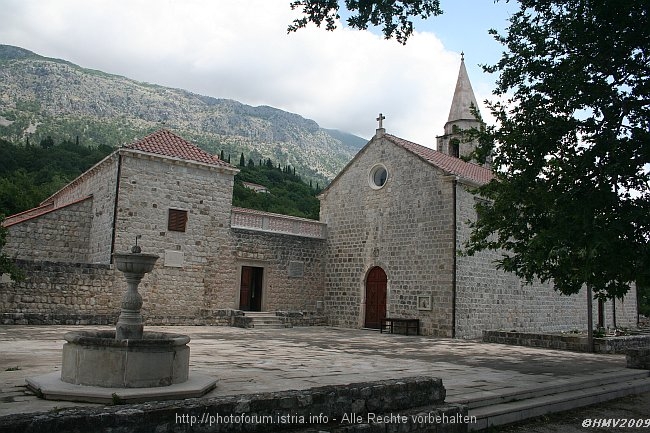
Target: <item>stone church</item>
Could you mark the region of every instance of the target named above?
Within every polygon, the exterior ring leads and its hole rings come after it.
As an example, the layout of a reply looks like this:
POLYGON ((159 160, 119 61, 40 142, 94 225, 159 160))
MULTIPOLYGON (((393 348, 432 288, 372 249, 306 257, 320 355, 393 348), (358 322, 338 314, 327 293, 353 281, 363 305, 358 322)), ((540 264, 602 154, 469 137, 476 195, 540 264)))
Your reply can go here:
MULTIPOLYGON (((18 261, 28 277, 23 282, 0 281, 0 318, 4 324, 59 323, 115 323, 125 283, 112 264, 112 253, 128 251, 138 235, 143 251, 162 257, 141 285, 146 324, 185 324, 232 325, 251 311, 270 311, 293 325, 318 324, 357 328, 379 328, 385 317, 417 319, 423 335, 465 338, 480 337, 482 330, 558 331, 587 328, 586 295, 562 296, 545 284, 526 285, 514 276, 495 269, 496 252, 483 252, 471 257, 458 255, 470 233, 469 222, 476 218, 474 206, 479 198, 471 191, 492 178, 491 169, 458 158, 472 152, 473 145, 457 139, 455 132, 478 125, 469 107, 477 104, 462 60, 449 118, 434 150, 387 133, 381 122, 376 133, 321 194, 320 221, 310 220, 232 207, 232 192, 236 168, 165 129, 123 146, 43 202, 39 207, 5 219, 9 234, 5 252, 18 261)), ((605 326, 633 326, 636 322, 636 297, 633 291, 623 301, 609 302, 594 311, 605 326)))

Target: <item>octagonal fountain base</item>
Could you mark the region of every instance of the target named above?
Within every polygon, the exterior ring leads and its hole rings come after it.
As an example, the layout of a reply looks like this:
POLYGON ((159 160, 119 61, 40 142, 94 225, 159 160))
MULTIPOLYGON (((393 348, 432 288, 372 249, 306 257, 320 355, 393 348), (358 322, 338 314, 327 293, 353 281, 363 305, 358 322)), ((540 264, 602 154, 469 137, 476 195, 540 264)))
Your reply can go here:
POLYGON ((144 332, 142 339, 115 340, 115 331, 76 331, 67 333, 64 337, 67 342, 63 347, 61 379, 65 382, 73 384, 106 387, 131 388, 156 387, 185 382, 188 378, 190 348, 186 345, 190 340, 189 336, 178 334, 144 332))
POLYGON ((28 386, 45 399, 80 401, 104 403, 117 403, 200 397, 213 388, 216 383, 216 379, 196 374, 189 375, 189 360, 190 350, 187 344, 191 339, 186 335, 167 333, 144 332, 142 339, 115 340, 115 331, 77 331, 67 333, 64 337, 67 342, 63 348, 62 371, 26 379, 28 386))

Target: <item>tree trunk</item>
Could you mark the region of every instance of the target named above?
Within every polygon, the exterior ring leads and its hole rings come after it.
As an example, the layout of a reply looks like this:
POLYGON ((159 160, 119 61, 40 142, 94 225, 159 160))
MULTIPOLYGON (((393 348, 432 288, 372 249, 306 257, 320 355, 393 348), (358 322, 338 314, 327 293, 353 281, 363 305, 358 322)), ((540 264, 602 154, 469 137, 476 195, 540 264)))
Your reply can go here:
POLYGON ((592 297, 592 289, 590 285, 587 285, 587 316, 588 324, 587 322, 588 330, 588 352, 594 352, 593 322, 593 318, 592 297))

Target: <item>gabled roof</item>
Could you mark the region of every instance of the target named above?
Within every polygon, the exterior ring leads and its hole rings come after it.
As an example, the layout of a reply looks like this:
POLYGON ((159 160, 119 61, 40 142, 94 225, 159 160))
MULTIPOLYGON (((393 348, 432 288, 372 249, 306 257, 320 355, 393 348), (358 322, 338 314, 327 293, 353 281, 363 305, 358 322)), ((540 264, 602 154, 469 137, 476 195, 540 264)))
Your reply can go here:
POLYGON ((457 176, 462 180, 477 185, 482 185, 491 181, 494 177, 493 172, 489 169, 474 163, 464 161, 460 159, 389 134, 383 133, 371 139, 348 163, 321 193, 322 194, 326 193, 331 187, 348 169, 354 162, 372 143, 383 139, 415 155, 430 165, 439 169, 446 173, 457 176))
POLYGON ((234 166, 207 152, 166 129, 161 129, 131 144, 124 145, 123 148, 169 157, 211 165, 234 168, 234 166))
POLYGON ((489 169, 474 163, 464 161, 460 159, 400 138, 386 133, 383 137, 392 143, 399 146, 412 153, 434 166, 439 168, 444 171, 457 176, 461 178, 481 185, 490 182, 494 176, 493 172, 489 169))

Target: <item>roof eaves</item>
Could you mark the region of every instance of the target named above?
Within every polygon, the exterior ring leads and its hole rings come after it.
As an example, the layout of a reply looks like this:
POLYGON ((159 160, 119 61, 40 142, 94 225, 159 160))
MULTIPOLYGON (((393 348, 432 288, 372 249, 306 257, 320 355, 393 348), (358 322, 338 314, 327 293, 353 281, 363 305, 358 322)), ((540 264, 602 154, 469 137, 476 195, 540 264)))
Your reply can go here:
POLYGON ((145 151, 137 149, 133 149, 128 147, 123 147, 118 150, 122 154, 132 154, 147 157, 173 161, 181 164, 197 166, 214 170, 228 172, 235 174, 240 172, 240 170, 231 164, 224 162, 221 164, 217 164, 207 163, 191 159, 183 158, 164 154, 145 151))

